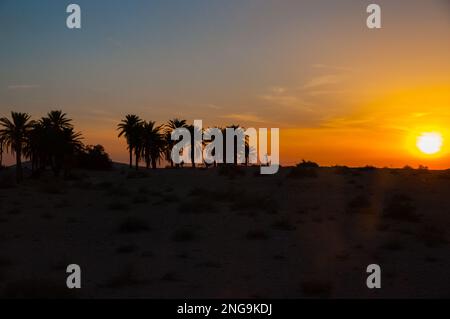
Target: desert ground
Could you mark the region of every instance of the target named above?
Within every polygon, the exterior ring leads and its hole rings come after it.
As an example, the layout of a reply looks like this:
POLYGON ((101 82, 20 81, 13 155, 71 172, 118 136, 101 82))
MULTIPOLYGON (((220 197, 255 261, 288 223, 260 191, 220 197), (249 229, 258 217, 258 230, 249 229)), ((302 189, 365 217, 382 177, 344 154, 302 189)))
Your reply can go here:
POLYGON ((49 172, 37 180, 28 178, 20 185, 13 184, 13 168, 0 171, 0 296, 9 298, 26 297, 124 298, 435 298, 450 297, 449 245, 450 213, 450 171, 332 167, 328 168, 282 168, 278 175, 260 176, 258 168, 235 168, 130 170, 125 166, 115 165, 115 170, 106 172, 74 171, 70 180, 55 179, 49 172), (66 289, 66 266, 73 263, 82 266, 82 288, 75 291, 66 289), (366 267, 370 264, 380 264, 382 271, 382 289, 369 290, 366 285, 366 267))

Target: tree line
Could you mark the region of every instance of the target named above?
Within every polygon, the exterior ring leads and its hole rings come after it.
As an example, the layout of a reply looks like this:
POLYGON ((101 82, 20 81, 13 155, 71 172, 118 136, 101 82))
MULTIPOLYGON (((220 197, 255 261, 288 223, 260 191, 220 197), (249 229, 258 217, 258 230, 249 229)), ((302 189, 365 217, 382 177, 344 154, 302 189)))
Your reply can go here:
MULTIPOLYGON (((77 167, 92 169, 110 169, 113 164, 102 145, 83 145, 81 132, 75 131, 73 120, 60 110, 54 110, 38 120, 32 120, 28 113, 12 112, 10 118, 4 117, 0 118, 0 167, 2 167, 3 153, 9 153, 15 155, 17 182, 21 182, 23 178, 23 168, 22 159, 30 160, 32 176, 39 177, 42 172, 48 168, 52 170, 55 176, 59 176, 62 171, 65 177, 69 175, 72 168, 77 167)), ((194 141, 195 132, 200 129, 193 125, 188 124, 186 120, 174 119, 158 126, 156 122, 142 120, 138 115, 128 114, 117 126, 119 138, 125 138, 129 155, 129 166, 138 169, 140 162, 144 160, 146 168, 155 168, 165 159, 171 167, 175 167, 171 157, 172 150, 177 141, 172 140, 171 135, 174 130, 181 128, 187 129, 191 134, 190 163, 186 163, 195 168, 195 150, 202 150, 206 143, 194 141)), ((250 148, 246 139, 245 144, 245 164, 248 164, 250 148)), ((237 141, 234 141, 234 164, 238 163, 237 141)), ((232 125, 225 128, 220 128, 226 140, 225 129, 229 128, 238 129, 239 125, 232 125)), ((226 147, 222 152, 224 164, 226 156, 226 147)), ((217 162, 210 164, 216 166, 217 162)))
POLYGON ((31 164, 32 176, 39 177, 41 172, 50 167, 55 176, 59 176, 63 171, 66 178, 69 175, 71 168, 81 165, 87 168, 93 168, 100 167, 105 169, 111 166, 111 161, 101 145, 92 146, 90 145, 85 146, 82 142, 82 134, 75 131, 72 119, 68 118, 66 114, 59 110, 55 110, 50 112, 45 116, 38 120, 32 120, 30 115, 26 113, 12 112, 10 118, 4 117, 0 118, 0 166, 2 166, 3 153, 7 152, 15 155, 16 165, 16 176, 17 182, 23 181, 23 171, 22 158, 29 159, 31 164))
MULTIPOLYGON (((166 160, 172 168, 175 166, 171 156, 172 150, 177 141, 172 140, 172 132, 181 128, 187 129, 190 133, 191 139, 190 143, 191 147, 188 151, 190 156, 190 163, 185 163, 190 165, 194 168, 196 167, 195 158, 195 150, 202 151, 206 142, 195 141, 194 136, 202 133, 199 128, 191 124, 188 124, 186 120, 176 119, 170 120, 166 123, 158 126, 155 122, 142 120, 139 116, 133 114, 129 114, 118 124, 117 128, 119 132, 118 137, 122 137, 126 139, 127 147, 129 155, 129 167, 133 168, 133 159, 135 168, 138 169, 140 161, 144 161, 147 168, 156 168, 161 161, 166 160)), ((247 137, 245 141, 245 152, 244 156, 246 165, 248 164, 250 152, 254 152, 254 150, 250 150, 247 137)), ((224 145, 226 145, 226 134, 225 132, 227 128, 238 129, 240 125, 233 125, 223 128, 218 128, 223 132, 224 145)), ((236 137, 233 142, 234 148, 234 164, 238 163, 237 156, 238 158, 237 142, 236 137)), ((226 147, 222 150, 223 159, 219 162, 225 163, 226 155, 226 147)), ((212 165, 216 166, 218 163, 214 161, 212 165)))

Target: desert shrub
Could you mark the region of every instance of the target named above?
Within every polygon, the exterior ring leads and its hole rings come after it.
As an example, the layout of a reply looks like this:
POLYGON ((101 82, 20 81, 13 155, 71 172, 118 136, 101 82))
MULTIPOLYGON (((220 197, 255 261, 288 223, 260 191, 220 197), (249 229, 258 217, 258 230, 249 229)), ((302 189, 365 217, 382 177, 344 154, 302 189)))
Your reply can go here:
POLYGON ((301 283, 301 288, 304 294, 308 296, 321 297, 326 297, 330 295, 332 291, 333 287, 332 283, 328 281, 320 280, 308 280, 310 281, 305 281, 301 283))
POLYGON ((137 233, 146 232, 150 230, 150 228, 147 221, 146 220, 134 217, 127 217, 119 226, 119 232, 122 233, 137 233))
POLYGON ((104 181, 94 185, 95 188, 101 190, 108 190, 112 188, 113 188, 114 184, 113 182, 108 181, 104 181))
POLYGON ((117 248, 116 251, 119 254, 130 254, 137 251, 138 250, 138 246, 133 244, 127 244, 129 245, 124 245, 117 248))
POLYGON ((0 189, 5 189, 12 188, 16 186, 16 183, 15 178, 13 174, 8 172, 9 173, 1 174, 0 177, 0 189))
POLYGON ((141 204, 148 203, 149 200, 148 199, 145 195, 138 195, 133 198, 133 203, 136 204, 141 204))
POLYGON ((89 145, 82 150, 78 153, 76 159, 79 167, 84 169, 95 170, 112 170, 112 161, 102 145, 97 145, 93 146, 89 145))
POLYGON ((371 203, 369 198, 365 195, 358 195, 348 202, 347 207, 347 212, 351 214, 368 214, 373 212, 373 210, 371 210, 371 203))
POLYGON ((68 199, 64 199, 60 201, 53 206, 56 208, 65 208, 70 207, 70 203, 68 199))
POLYGON ((276 220, 272 225, 272 228, 276 230, 285 231, 292 231, 296 229, 296 227, 292 225, 292 223, 290 220, 286 219, 278 219, 280 220, 276 220))
POLYGON ((77 181, 73 182, 72 186, 75 188, 83 190, 90 190, 94 186, 92 182, 91 181, 81 180, 75 180, 77 181))
POLYGON ((219 166, 218 173, 221 176, 225 176, 231 178, 245 176, 245 170, 241 167, 236 165, 226 164, 222 164, 219 166))
POLYGON ((318 171, 319 166, 317 163, 303 160, 303 161, 292 168, 291 169, 287 176, 287 177, 292 178, 317 178, 318 174, 317 169, 318 171))
POLYGON ((418 233, 417 235, 417 239, 428 247, 437 247, 442 246, 448 244, 448 241, 446 237, 446 231, 442 228, 437 227, 432 225, 426 225, 422 227, 422 228, 418 233))
POLYGON ((302 162, 296 165, 296 167, 301 168, 319 168, 319 165, 316 163, 315 162, 302 160, 302 162))
POLYGON ((53 195, 60 194, 64 194, 66 191, 66 185, 64 181, 63 180, 55 179, 50 179, 48 180, 43 182, 41 186, 41 191, 48 194, 55 194, 53 195))
POLYGON ((379 247, 382 249, 393 251, 399 251, 404 249, 404 245, 400 242, 396 240, 388 240, 379 247))
POLYGON ((351 169, 349 167, 345 166, 335 166, 334 169, 334 173, 338 175, 347 175, 351 174, 351 169))
POLYGON ((410 197, 402 194, 395 194, 386 201, 384 205, 384 216, 395 220, 413 222, 418 222, 420 218, 415 212, 416 209, 410 197))
POLYGON ((7 211, 7 214, 12 215, 17 215, 21 213, 21 209, 17 207, 14 207, 7 211))
POLYGON ((4 268, 12 266, 13 263, 12 262, 9 258, 3 257, 0 256, 0 268, 4 268))
POLYGON ((138 194, 145 195, 145 194, 149 194, 149 190, 147 186, 140 186, 137 190, 138 194))
POLYGON ((269 239, 269 236, 267 232, 263 230, 251 230, 247 232, 246 237, 249 240, 265 240, 269 239))
POLYGON ((161 278, 162 281, 175 282, 179 281, 181 279, 179 279, 177 274, 173 272, 166 272, 161 278))
POLYGON ((128 205, 120 201, 114 201, 110 203, 109 202, 108 206, 107 206, 109 210, 113 210, 120 211, 128 210, 128 205))
POLYGON ((278 210, 278 203, 273 199, 269 197, 245 193, 243 193, 236 196, 232 199, 231 209, 239 211, 263 211, 267 213, 276 214, 278 210))
POLYGON ((127 179, 134 179, 145 178, 149 177, 149 173, 147 171, 137 170, 130 170, 127 175, 127 179))
POLYGON ((18 281, 13 282, 9 282, 6 286, 3 293, 3 298, 8 299, 66 299, 77 298, 74 290, 67 289, 64 281, 57 282, 31 279, 23 279, 18 281))
POLYGON ((195 197, 199 197, 206 198, 209 200, 211 200, 223 202, 229 202, 234 201, 237 197, 242 195, 242 193, 232 188, 230 188, 226 190, 212 190, 200 187, 194 187, 188 194, 188 196, 195 197))
POLYGON ((181 202, 178 207, 178 211, 181 213, 189 213, 193 214, 198 213, 211 213, 216 211, 209 198, 203 198, 197 197, 181 202))
POLYGON ((358 168, 359 171, 362 172, 372 172, 376 171, 376 167, 370 165, 366 165, 366 166, 358 168))
POLYGON ((109 196, 118 197, 125 197, 130 195, 132 193, 123 185, 117 185, 119 186, 108 187, 107 189, 107 193, 109 196))
POLYGON ((442 179, 446 179, 446 180, 450 179, 450 170, 445 170, 447 171, 441 172, 438 176, 438 178, 442 179))
POLYGON ((147 283, 144 280, 140 279, 132 265, 130 265, 123 268, 120 273, 119 273, 108 280, 103 284, 100 285, 100 287, 112 289, 118 289, 147 283))
POLYGON ((189 242, 195 240, 196 237, 194 233, 190 230, 182 228, 175 231, 171 238, 172 238, 173 241, 178 242, 189 242))

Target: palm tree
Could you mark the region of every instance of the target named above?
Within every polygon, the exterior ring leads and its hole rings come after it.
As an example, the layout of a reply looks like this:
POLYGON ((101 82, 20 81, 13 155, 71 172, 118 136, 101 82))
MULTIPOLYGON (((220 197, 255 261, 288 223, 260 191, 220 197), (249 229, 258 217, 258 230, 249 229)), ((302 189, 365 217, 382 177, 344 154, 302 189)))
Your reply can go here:
POLYGON ((165 158, 169 161, 172 168, 173 168, 174 164, 171 155, 172 149, 176 142, 171 139, 171 135, 173 131, 179 128, 188 128, 186 120, 173 119, 168 122, 165 126, 166 130, 165 131, 164 137, 166 145, 165 152, 165 158))
POLYGON ((74 127, 71 123, 73 121, 67 117, 67 114, 62 112, 61 110, 55 110, 48 113, 46 119, 48 119, 49 125, 55 130, 61 131, 67 128, 69 129, 74 127))
MULTIPOLYGON (((40 157, 45 161, 49 162, 55 175, 58 176, 63 167, 67 174, 67 167, 74 156, 76 151, 81 144, 81 133, 75 133, 72 123, 71 125, 72 119, 68 118, 66 113, 59 110, 48 112, 47 116, 42 118, 39 123, 39 126, 35 126, 36 134, 32 134, 30 135, 36 139, 34 147, 38 152, 40 157)), ((44 162, 43 166, 48 163, 44 162)))
MULTIPOLYGON (((142 120, 136 115, 132 115, 128 114, 130 115, 126 115, 125 119, 119 124, 117 129, 120 131, 118 136, 119 138, 123 136, 125 137, 127 142, 129 153, 129 165, 132 169, 133 156, 133 152, 139 143, 139 133, 140 127, 142 120)), ((139 160, 138 155, 136 155, 136 169, 139 160)), ((134 152, 137 154, 139 152, 134 152)))
POLYGON ((165 141, 162 132, 161 133, 162 126, 155 126, 155 122, 150 121, 146 122, 144 121, 142 125, 142 155, 145 160, 147 169, 151 167, 156 168, 157 164, 160 160, 165 150, 165 141))
POLYGON ((0 170, 3 166, 3 147, 4 143, 2 138, 0 136, 0 170))
POLYGON ((189 125, 187 128, 189 130, 191 138, 191 142, 190 153, 192 167, 194 168, 196 167, 195 160, 195 152, 196 150, 202 152, 203 148, 203 140, 201 141, 195 141, 195 135, 200 135, 204 132, 198 127, 193 125, 189 125))
POLYGON ((236 129, 242 128, 238 125, 233 125, 235 124, 222 128, 223 140, 223 164, 230 164, 237 165, 238 161, 238 144, 237 137, 236 135, 233 139, 233 153, 234 151, 233 158, 233 163, 227 163, 226 157, 227 155, 227 146, 226 148, 227 142, 227 136, 226 132, 228 128, 231 129, 238 130, 236 129))
POLYGON ((30 115, 25 113, 11 112, 12 121, 4 117, 0 119, 0 136, 3 141, 4 145, 7 149, 16 155, 16 176, 17 182, 21 182, 23 178, 22 163, 22 151, 26 146, 28 134, 32 127, 33 123, 30 119, 30 115))
POLYGON ((61 158, 62 164, 64 168, 64 176, 67 177, 69 176, 70 170, 74 164, 74 158, 76 154, 82 151, 84 146, 82 142, 82 136, 80 132, 75 132, 73 128, 67 128, 67 127, 62 130, 61 139, 61 147, 62 145, 61 154, 61 158))

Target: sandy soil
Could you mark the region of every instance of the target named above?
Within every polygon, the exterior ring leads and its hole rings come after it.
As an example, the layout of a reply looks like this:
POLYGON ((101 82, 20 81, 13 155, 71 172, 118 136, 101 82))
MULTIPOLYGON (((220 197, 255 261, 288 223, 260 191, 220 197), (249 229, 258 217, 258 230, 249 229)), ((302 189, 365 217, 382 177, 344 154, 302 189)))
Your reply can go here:
POLYGON ((75 172, 75 180, 63 181, 47 175, 38 180, 28 180, 19 186, 9 185, 7 170, 0 173, 0 295, 7 297, 47 296, 97 298, 121 297, 134 298, 301 298, 305 297, 360 298, 450 297, 449 245, 450 207, 450 171, 439 171, 321 168, 312 172, 293 174, 288 167, 275 176, 259 176, 257 168, 225 171, 217 169, 165 169, 136 173, 123 167, 110 172, 75 172), (79 264, 82 269, 82 289, 71 293, 65 287, 67 264, 79 264), (366 266, 375 263, 382 267, 382 289, 369 290, 366 285, 366 266))

